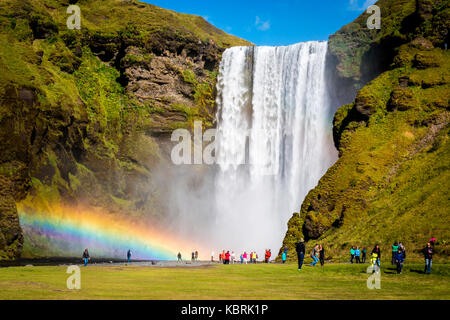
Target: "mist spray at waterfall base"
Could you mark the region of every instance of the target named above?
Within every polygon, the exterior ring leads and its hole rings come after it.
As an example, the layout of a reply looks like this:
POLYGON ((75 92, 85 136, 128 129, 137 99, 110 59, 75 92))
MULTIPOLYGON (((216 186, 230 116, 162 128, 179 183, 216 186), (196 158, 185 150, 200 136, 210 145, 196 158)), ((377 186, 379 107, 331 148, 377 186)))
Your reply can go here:
POLYGON ((237 252, 256 251, 262 254, 265 248, 270 248, 275 254, 281 246, 289 218, 298 211, 305 196, 316 185, 320 178, 338 157, 332 141, 331 125, 334 106, 327 92, 326 65, 327 42, 307 42, 283 47, 233 47, 224 52, 220 67, 217 86, 217 104, 216 165, 209 168, 198 166, 182 166, 176 169, 177 183, 170 187, 169 210, 174 232, 197 239, 212 250, 230 249, 237 252))

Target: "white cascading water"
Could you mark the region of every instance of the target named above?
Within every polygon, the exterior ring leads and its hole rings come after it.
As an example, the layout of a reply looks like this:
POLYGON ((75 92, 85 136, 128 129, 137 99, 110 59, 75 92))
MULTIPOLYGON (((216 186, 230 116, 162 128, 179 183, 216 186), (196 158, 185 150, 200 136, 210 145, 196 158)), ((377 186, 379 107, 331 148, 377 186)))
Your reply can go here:
POLYGON ((304 197, 337 158, 331 135, 331 105, 328 97, 325 76, 326 42, 306 42, 284 47, 233 47, 224 52, 218 75, 216 157, 219 168, 215 178, 215 224, 212 241, 216 249, 230 249, 240 252, 244 250, 262 253, 265 248, 271 248, 275 254, 280 247, 287 228, 287 222, 294 212, 298 212, 304 197))

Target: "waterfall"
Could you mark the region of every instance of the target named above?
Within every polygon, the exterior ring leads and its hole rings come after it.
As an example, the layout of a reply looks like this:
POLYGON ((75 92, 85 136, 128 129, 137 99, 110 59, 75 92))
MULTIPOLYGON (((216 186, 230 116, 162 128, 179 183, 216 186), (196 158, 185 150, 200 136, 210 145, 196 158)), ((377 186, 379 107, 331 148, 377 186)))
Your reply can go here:
POLYGON ((271 248, 275 255, 280 247, 287 228, 287 222, 294 212, 299 212, 301 203, 306 195, 317 183, 320 178, 337 158, 337 153, 333 145, 331 131, 332 105, 328 96, 325 68, 327 42, 306 42, 289 46, 277 47, 233 47, 224 52, 220 67, 217 86, 217 119, 216 156, 218 171, 215 176, 213 195, 215 203, 214 216, 215 220, 213 242, 219 248, 229 248, 239 252, 256 250, 262 255, 264 248, 271 248))

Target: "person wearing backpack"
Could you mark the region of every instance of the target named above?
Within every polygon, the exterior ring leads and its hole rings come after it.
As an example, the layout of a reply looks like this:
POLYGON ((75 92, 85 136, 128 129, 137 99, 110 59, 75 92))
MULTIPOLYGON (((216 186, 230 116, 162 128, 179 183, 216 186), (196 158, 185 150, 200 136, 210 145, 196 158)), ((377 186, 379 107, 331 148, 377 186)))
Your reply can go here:
POLYGON ((372 251, 372 253, 376 253, 377 254, 377 258, 376 263, 378 266, 379 267, 380 267, 381 255, 381 250, 378 244, 377 243, 372 251))
POLYGON ((402 270, 405 257, 404 256, 403 250, 400 247, 395 255, 395 260, 397 267, 397 272, 398 274, 402 274, 402 270))

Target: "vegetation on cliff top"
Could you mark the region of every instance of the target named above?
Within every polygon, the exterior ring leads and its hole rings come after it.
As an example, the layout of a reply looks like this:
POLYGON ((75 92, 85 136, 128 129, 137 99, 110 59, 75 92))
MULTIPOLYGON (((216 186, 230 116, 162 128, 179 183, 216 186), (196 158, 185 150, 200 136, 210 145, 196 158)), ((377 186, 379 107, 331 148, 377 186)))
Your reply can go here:
POLYGON ((450 15, 447 0, 380 0, 375 3, 381 8, 381 30, 367 28, 367 21, 371 13, 365 12, 351 23, 344 26, 329 38, 329 55, 335 60, 337 77, 350 82, 358 89, 388 68, 397 54, 400 46, 417 37, 425 37, 431 42, 433 46, 443 48, 445 43, 448 43, 448 34, 450 15))

